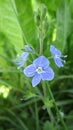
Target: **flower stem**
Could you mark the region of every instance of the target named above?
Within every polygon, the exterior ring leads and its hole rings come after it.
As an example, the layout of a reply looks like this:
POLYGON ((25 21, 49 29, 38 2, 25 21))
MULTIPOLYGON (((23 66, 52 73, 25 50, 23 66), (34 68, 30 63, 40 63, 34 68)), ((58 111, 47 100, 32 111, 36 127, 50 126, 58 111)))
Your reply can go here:
POLYGON ((46 88, 44 81, 42 81, 42 85, 44 97, 47 97, 46 88))
POLYGON ((59 118, 60 118, 60 120, 64 128, 64 130, 68 130, 66 125, 60 113, 55 100, 52 92, 50 86, 48 86, 48 81, 47 83, 48 91, 51 99, 53 102, 54 106, 59 118))
POLYGON ((43 26, 42 13, 42 5, 40 5, 41 10, 40 17, 40 25, 39 32, 39 36, 40 48, 40 55, 42 55, 43 51, 43 26))
POLYGON ((43 39, 41 34, 40 39, 40 55, 42 55, 43 51, 43 40, 41 39, 43 39))
MULTIPOLYGON (((48 105, 47 107, 47 111, 50 117, 52 125, 53 123, 54 125, 54 118, 50 107, 48 105)), ((44 99, 50 98, 47 96, 47 94, 46 86, 43 80, 42 82, 43 91, 44 95, 44 99)), ((49 99, 48 100, 49 102, 49 99)), ((45 103, 44 102, 44 104, 45 104, 45 103)))

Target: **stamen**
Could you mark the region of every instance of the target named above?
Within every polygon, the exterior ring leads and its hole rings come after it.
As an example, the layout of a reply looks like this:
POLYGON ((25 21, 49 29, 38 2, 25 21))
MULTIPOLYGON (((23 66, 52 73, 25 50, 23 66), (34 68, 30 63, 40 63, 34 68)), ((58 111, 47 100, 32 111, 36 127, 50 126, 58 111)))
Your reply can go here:
POLYGON ((42 68, 43 67, 38 67, 36 70, 37 73, 41 73, 43 71, 42 68))
POLYGON ((56 54, 55 54, 55 58, 61 58, 56 54))

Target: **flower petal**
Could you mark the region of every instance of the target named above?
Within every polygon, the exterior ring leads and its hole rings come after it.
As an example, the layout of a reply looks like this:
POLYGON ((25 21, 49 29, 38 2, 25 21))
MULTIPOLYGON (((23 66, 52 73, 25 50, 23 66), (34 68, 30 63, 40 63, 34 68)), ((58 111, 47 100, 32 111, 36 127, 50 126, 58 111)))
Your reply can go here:
POLYGON ((18 67, 17 68, 19 69, 24 65, 24 61, 18 60, 16 60, 15 63, 18 67))
POLYGON ((27 58, 29 54, 28 52, 24 52, 24 54, 23 52, 21 56, 18 56, 18 59, 14 62, 18 65, 18 69, 19 69, 24 66, 24 64, 27 60, 27 58))
POLYGON ((31 77, 35 75, 36 71, 36 70, 33 64, 32 64, 28 66, 24 69, 24 73, 27 77, 31 77))
POLYGON ((54 73, 53 69, 49 67, 49 68, 45 70, 46 71, 41 74, 42 80, 52 80, 54 77, 54 73))
POLYGON ((31 46, 27 45, 24 46, 24 47, 26 51, 31 52, 33 51, 33 48, 31 46))
POLYGON ((18 69, 19 69, 24 66, 24 62, 22 61, 23 62, 18 62, 17 65, 18 65, 18 69))
POLYGON ((37 68, 38 67, 42 67, 47 68, 49 66, 49 62, 47 58, 44 56, 40 56, 40 57, 34 60, 33 63, 36 67, 37 68))
POLYGON ((40 83, 41 79, 41 78, 40 74, 37 74, 33 77, 32 82, 32 86, 34 87, 40 83))
POLYGON ((55 62, 58 67, 63 67, 64 66, 62 62, 61 58, 54 58, 55 62))
POLYGON ((24 61, 26 61, 29 54, 28 52, 23 52, 21 56, 21 60, 24 61))
POLYGON ((61 55, 61 51, 56 48, 52 45, 50 47, 50 51, 51 51, 53 56, 57 55, 59 58, 61 55))

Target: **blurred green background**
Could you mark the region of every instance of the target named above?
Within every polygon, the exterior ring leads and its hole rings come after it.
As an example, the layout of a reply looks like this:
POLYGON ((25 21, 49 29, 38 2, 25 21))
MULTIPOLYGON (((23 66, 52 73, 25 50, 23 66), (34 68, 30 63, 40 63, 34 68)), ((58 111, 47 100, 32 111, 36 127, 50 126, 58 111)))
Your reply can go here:
POLYGON ((38 12, 39 4, 43 4, 44 15, 46 10, 47 19, 46 22, 44 44, 44 53, 45 57, 50 55, 49 48, 50 44, 54 44, 56 47, 62 51, 63 55, 67 55, 66 62, 65 66, 59 70, 52 61, 52 64, 51 64, 55 72, 55 78, 54 80, 50 82, 50 85, 58 106, 61 112, 63 112, 65 122, 67 125, 68 130, 73 130, 73 0, 0 0, 0 130, 64 130, 61 125, 61 124, 57 118, 54 108, 52 106, 52 112, 55 118, 55 122, 53 126, 52 125, 50 121, 50 119, 46 109, 46 105, 50 106, 51 108, 49 101, 42 102, 42 101, 39 95, 43 95, 42 85, 38 85, 35 89, 31 85, 31 79, 27 78, 23 73, 22 70, 18 70, 16 65, 14 63, 15 58, 16 60, 17 55, 22 53, 21 49, 25 47, 23 46, 28 43, 29 44, 38 52, 39 48, 38 29, 38 24, 36 19, 38 15, 38 12))

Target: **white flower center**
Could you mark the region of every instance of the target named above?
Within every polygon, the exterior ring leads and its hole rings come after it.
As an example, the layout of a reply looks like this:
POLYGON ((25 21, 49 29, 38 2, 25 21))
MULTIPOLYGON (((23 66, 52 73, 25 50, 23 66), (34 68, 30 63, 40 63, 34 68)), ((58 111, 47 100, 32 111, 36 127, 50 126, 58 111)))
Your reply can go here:
POLYGON ((56 54, 55 53, 55 58, 59 58, 60 57, 56 54))
POLYGON ((38 67, 36 70, 37 73, 42 73, 43 69, 42 71, 42 67, 38 67))

